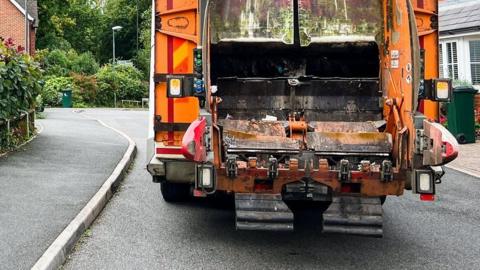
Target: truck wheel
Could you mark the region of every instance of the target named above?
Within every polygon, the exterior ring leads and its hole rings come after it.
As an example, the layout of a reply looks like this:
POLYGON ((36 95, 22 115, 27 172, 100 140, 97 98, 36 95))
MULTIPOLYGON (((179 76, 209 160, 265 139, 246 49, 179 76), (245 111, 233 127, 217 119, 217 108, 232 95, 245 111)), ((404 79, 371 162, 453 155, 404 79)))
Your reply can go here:
POLYGON ((467 139, 465 135, 466 134, 461 133, 459 134, 457 134, 456 138, 459 144, 465 144, 467 143, 467 139))
POLYGON ((383 195, 385 196, 382 196, 380 197, 381 203, 382 206, 385 202, 387 197, 388 196, 383 195))
POLYGON ((166 202, 177 202, 186 201, 190 196, 190 185, 186 184, 185 184, 170 183, 165 181, 160 184, 161 186, 161 192, 163 197, 166 202))

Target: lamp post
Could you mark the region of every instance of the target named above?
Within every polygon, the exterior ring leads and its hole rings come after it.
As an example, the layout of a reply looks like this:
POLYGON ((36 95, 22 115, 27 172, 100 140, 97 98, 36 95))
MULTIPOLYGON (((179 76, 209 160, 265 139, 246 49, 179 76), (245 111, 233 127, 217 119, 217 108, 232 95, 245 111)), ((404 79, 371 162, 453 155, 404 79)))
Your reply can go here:
MULTIPOLYGON (((112 26, 113 40, 113 57, 112 61, 114 73, 115 73, 116 58, 115 51, 115 31, 118 31, 122 29, 124 27, 120 26, 114 26, 113 28, 112 26)), ((114 89, 114 106, 116 109, 117 105, 117 100, 116 93, 116 89, 114 89)), ((115 76, 114 79, 115 80, 115 76)), ((113 82, 115 83, 115 81, 113 82)))
POLYGON ((114 26, 113 28, 112 26, 113 38, 113 56, 112 63, 114 64, 116 63, 115 46, 115 31, 118 31, 122 29, 124 27, 120 26, 114 26))

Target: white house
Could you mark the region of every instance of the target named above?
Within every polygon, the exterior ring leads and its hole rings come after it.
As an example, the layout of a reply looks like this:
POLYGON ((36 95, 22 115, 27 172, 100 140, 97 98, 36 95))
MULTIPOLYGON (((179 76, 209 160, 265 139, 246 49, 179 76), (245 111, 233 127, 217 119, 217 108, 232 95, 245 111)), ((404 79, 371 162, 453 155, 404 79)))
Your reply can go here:
POLYGON ((441 2, 439 11, 440 49, 440 77, 447 77, 454 80, 467 81, 480 88, 480 0, 446 0, 441 2))

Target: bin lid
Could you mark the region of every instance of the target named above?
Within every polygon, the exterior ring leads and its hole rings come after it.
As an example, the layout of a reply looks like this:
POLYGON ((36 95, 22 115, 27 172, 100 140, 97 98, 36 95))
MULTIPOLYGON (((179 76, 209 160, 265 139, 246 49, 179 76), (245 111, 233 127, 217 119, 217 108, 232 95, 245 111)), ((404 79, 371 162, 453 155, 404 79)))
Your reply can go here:
POLYGON ((459 86, 454 88, 454 93, 469 93, 474 94, 478 93, 478 90, 477 90, 471 86, 459 86))

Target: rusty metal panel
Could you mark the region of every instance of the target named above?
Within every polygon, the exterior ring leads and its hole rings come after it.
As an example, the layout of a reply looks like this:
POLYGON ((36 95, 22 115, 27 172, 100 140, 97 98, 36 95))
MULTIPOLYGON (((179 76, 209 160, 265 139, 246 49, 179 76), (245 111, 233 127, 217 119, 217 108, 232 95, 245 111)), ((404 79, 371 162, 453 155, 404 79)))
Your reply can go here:
POLYGON ((286 123, 274 121, 258 121, 254 120, 250 121, 246 120, 229 120, 225 119, 218 122, 223 126, 223 132, 224 142, 227 148, 227 151, 231 153, 236 152, 254 151, 263 152, 285 152, 294 153, 298 152, 300 148, 300 144, 297 140, 291 139, 286 137, 285 126, 286 123))
POLYGON ((392 148, 392 134, 375 132, 352 133, 336 132, 309 132, 307 135, 307 146, 309 149, 313 149, 318 153, 347 153, 372 154, 382 153, 387 154, 391 152, 392 148))
POLYGON ((349 133, 360 132, 376 132, 378 131, 373 122, 309 122, 310 126, 314 128, 316 132, 345 132, 349 133))
POLYGON ((285 123, 274 121, 262 121, 250 120, 252 121, 244 120, 231 120, 225 119, 218 121, 220 126, 223 126, 224 131, 233 133, 233 132, 237 132, 246 133, 253 135, 274 136, 286 137, 285 127, 285 123))
POLYGON ((227 152, 231 153, 238 152, 247 152, 252 151, 256 153, 298 153, 300 150, 300 145, 299 141, 292 139, 284 137, 268 137, 251 135, 247 134, 246 137, 237 136, 240 134, 238 133, 232 136, 232 132, 225 132, 224 135, 224 141, 227 147, 227 152))

